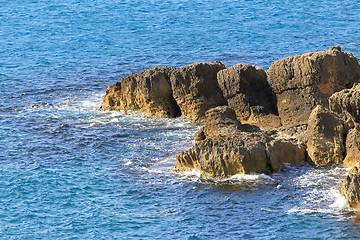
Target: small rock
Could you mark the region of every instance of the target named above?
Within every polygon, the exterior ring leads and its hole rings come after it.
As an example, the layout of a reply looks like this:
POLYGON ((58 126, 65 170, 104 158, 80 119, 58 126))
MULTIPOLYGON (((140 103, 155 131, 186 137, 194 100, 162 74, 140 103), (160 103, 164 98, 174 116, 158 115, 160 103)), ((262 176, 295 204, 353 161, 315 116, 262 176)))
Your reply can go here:
POLYGON ((346 198, 350 206, 353 207, 358 206, 358 205, 360 201, 360 187, 359 189, 360 183, 360 173, 354 173, 356 174, 351 174, 347 176, 345 180, 340 183, 339 190, 342 195, 346 198))

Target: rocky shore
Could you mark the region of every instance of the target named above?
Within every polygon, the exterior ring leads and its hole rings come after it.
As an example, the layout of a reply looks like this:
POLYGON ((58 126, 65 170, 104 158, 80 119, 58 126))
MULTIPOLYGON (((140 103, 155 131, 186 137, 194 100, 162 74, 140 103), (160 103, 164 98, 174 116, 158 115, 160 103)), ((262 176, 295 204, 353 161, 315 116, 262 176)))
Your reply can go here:
POLYGON ((267 71, 259 67, 245 64, 241 64, 227 68, 221 62, 196 63, 181 68, 153 67, 138 74, 131 74, 113 85, 108 86, 101 108, 105 110, 141 111, 150 115, 160 117, 186 117, 198 123, 205 123, 204 127, 195 134, 195 144, 191 149, 177 154, 174 171, 199 170, 203 177, 227 177, 237 174, 244 174, 252 172, 271 174, 279 170, 283 163, 298 165, 307 162, 316 166, 342 166, 350 168, 349 176, 339 185, 339 190, 354 207, 360 200, 360 61, 349 52, 342 52, 338 45, 325 51, 308 53, 298 56, 292 56, 273 62, 267 71))

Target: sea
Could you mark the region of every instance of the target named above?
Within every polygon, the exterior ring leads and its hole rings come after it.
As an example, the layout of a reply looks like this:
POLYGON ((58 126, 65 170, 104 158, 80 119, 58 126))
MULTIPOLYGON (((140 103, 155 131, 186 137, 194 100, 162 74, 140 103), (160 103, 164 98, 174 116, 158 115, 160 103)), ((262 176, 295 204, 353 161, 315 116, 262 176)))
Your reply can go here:
POLYGON ((173 173, 177 152, 189 149, 194 143, 193 134, 202 127, 183 118, 171 119, 154 118, 134 112, 99 111, 107 86, 132 73, 138 73, 152 66, 180 67, 193 63, 219 60, 228 67, 242 63, 260 66, 266 70, 275 60, 308 52, 326 50, 331 46, 340 45, 343 51, 352 52, 354 56, 360 58, 360 2, 356 0, 343 1, 339 0, 251 0, 156 0, 0 0, 0 239, 229 239, 360 239, 360 228, 352 221, 354 214, 336 188, 349 170, 338 167, 327 168, 313 167, 306 164, 298 167, 286 165, 277 173, 272 175, 257 174, 239 175, 224 179, 203 179, 198 172, 173 173))

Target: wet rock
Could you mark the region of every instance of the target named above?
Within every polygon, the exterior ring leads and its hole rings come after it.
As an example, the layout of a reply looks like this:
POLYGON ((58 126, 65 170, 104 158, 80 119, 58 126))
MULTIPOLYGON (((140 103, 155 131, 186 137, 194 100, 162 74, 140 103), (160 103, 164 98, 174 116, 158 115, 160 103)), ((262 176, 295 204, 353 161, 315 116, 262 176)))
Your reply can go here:
POLYGON ((105 97, 103 99, 102 109, 109 110, 120 110, 129 111, 127 110, 141 111, 150 115, 161 117, 177 117, 181 115, 180 109, 172 95, 172 91, 170 83, 170 74, 176 69, 168 67, 153 67, 138 74, 132 74, 126 77, 122 78, 121 82, 117 82, 116 84, 108 86, 105 97))
POLYGON ((287 138, 275 131, 264 131, 257 127, 252 125, 242 125, 236 118, 235 111, 226 106, 223 106, 208 110, 206 116, 206 126, 196 134, 196 145, 187 151, 177 153, 175 171, 184 171, 196 169, 200 171, 203 176, 211 176, 215 177, 230 176, 237 174, 244 174, 252 172, 269 174, 278 171, 283 163, 289 163, 298 165, 305 161, 305 147, 295 139, 287 138))
POLYGON ((346 198, 348 202, 351 207, 357 207, 359 206, 360 198, 360 187, 359 189, 360 183, 360 173, 355 173, 347 176, 345 180, 340 183, 339 190, 342 195, 346 198))
POLYGON ((241 64, 218 71, 217 77, 220 88, 229 106, 235 110, 238 119, 243 123, 254 124, 264 126, 275 127, 275 128, 280 126, 280 120, 278 116, 276 116, 277 113, 273 96, 272 91, 267 81, 266 73, 262 68, 246 64, 241 64))
POLYGON ((334 93, 352 86, 354 82, 359 82, 360 78, 360 67, 359 60, 350 53, 342 52, 340 47, 331 47, 326 51, 307 53, 303 55, 288 57, 274 62, 267 71, 268 81, 273 90, 276 95, 277 101, 277 109, 283 126, 306 123, 312 110, 318 105, 328 106, 328 98, 334 93))
POLYGON ((201 121, 204 117, 207 110, 214 107, 227 104, 219 87, 217 80, 217 73, 225 67, 221 62, 211 62, 209 63, 197 63, 177 69, 172 72, 170 80, 174 98, 180 108, 182 117, 183 115, 195 121, 201 121))
POLYGON ((308 129, 307 133, 308 135, 307 148, 308 154, 311 160, 315 165, 319 166, 323 166, 340 163, 343 161, 344 157, 345 148, 343 144, 345 131, 344 124, 343 120, 336 114, 325 108, 320 105, 318 105, 312 112, 309 118, 308 123, 308 129))

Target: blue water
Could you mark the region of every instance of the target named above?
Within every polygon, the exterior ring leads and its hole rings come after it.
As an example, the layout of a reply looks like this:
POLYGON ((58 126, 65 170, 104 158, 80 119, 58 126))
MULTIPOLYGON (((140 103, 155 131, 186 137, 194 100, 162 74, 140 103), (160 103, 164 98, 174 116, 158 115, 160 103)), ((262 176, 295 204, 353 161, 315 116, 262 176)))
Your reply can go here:
POLYGON ((177 175, 171 172, 177 152, 192 147, 193 133, 200 128, 183 119, 154 119, 143 115, 98 111, 106 87, 133 72, 137 73, 152 66, 169 66, 180 67, 194 62, 220 60, 227 66, 243 63, 255 64, 267 69, 274 60, 311 51, 327 50, 329 46, 340 45, 344 51, 351 51, 356 57, 360 57, 360 3, 356 1, 323 1, 297 0, 291 1, 241 0, 173 1, 69 0, 0 0, 0 239, 360 239, 360 230, 350 222, 352 214, 337 191, 337 186, 346 173, 344 169, 317 169, 307 166, 297 167, 285 166, 281 172, 269 177, 264 175, 237 176, 221 181, 203 180, 196 172, 177 175))

